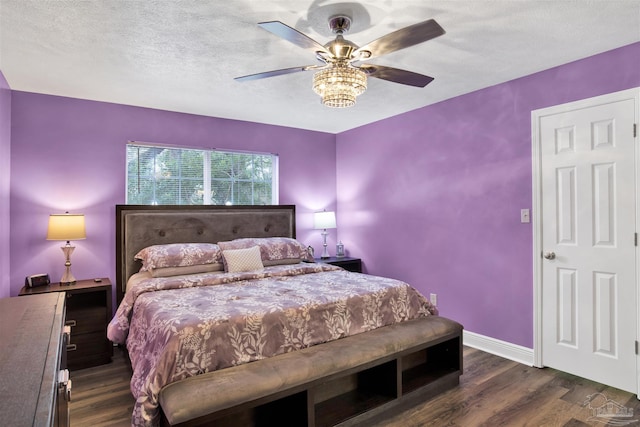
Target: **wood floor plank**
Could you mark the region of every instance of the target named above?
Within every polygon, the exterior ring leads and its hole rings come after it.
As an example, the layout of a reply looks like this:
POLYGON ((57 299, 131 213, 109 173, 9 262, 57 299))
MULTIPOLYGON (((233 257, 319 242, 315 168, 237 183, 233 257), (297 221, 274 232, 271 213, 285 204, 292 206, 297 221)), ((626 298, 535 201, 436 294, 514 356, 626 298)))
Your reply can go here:
POLYGON ((515 419, 523 420, 522 426, 536 426, 553 425, 559 422, 559 413, 554 411, 549 410, 560 397, 566 393, 566 389, 559 387, 553 383, 552 379, 547 379, 539 387, 531 383, 519 388, 517 395, 509 404, 481 423, 480 426, 485 427, 508 425, 515 419), (544 408, 543 412, 540 408, 544 408))
POLYGON ((131 370, 122 352, 116 349, 112 363, 71 373, 72 387, 72 400, 70 404, 70 411, 71 427, 121 427, 129 426, 133 409, 134 399, 130 391, 131 370))
POLYGON ((522 365, 518 365, 490 379, 475 387, 463 387, 459 390, 466 392, 450 402, 454 405, 447 412, 455 408, 455 413, 446 413, 441 416, 425 418, 426 425, 437 426, 441 425, 445 422, 454 422, 458 425, 465 426, 504 425, 504 417, 513 418, 509 413, 509 409, 526 399, 528 391, 541 389, 553 379, 549 376, 535 375, 534 371, 522 365), (491 423, 494 418, 496 423, 491 423))
MULTIPOLYGON (((398 413, 389 414, 366 427, 443 427, 447 426, 466 427, 519 427, 523 426, 568 427, 606 426, 604 417, 594 418, 592 409, 586 404, 588 397, 598 393, 599 402, 608 400, 633 411, 632 425, 640 425, 640 403, 635 395, 578 377, 551 369, 534 368, 474 349, 464 347, 464 371, 459 386, 429 400, 398 413)), ((131 372, 125 357, 116 348, 113 363, 72 373, 73 397, 70 407, 72 427, 129 427, 134 401, 129 388, 131 372)))

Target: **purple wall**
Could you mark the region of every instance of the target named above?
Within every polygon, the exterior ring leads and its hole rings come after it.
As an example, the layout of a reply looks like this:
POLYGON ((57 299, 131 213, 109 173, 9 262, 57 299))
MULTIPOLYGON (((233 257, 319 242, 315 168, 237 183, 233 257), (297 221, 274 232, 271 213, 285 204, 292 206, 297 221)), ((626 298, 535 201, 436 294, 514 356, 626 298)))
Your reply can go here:
POLYGON ((280 203, 297 205, 298 239, 319 249, 322 237, 313 228, 312 212, 326 208, 335 209, 336 167, 335 136, 331 134, 119 105, 14 91, 12 95, 11 189, 10 203, 11 235, 11 296, 18 293, 27 274, 48 272, 56 282, 62 276, 64 265, 62 242, 45 241, 48 214, 68 211, 86 214, 87 239, 75 242, 76 249, 72 258, 74 275, 79 279, 106 276, 115 281, 115 205, 125 203, 125 144, 130 140, 196 147, 210 147, 279 153, 280 177, 280 203))
POLYGON ((532 224, 520 224, 520 208, 532 209, 531 110, 640 86, 640 42, 625 47, 446 101, 340 134, 337 138, 338 216, 339 235, 352 255, 362 257, 367 272, 406 280, 426 295, 437 292, 440 314, 460 321, 469 331, 527 347, 533 347, 532 224))
MULTIPOLYGON (((338 238, 343 239, 349 255, 363 257, 367 272, 406 280, 425 294, 437 292, 441 314, 461 321, 469 331, 524 346, 532 347, 532 227, 519 222, 519 210, 531 207, 531 110, 620 90, 640 86, 640 70, 635 61, 640 55, 640 42, 619 49, 476 92, 334 136, 316 132, 22 92, 9 92, 3 78, 0 82, 0 149, 8 153, 11 138, 10 163, 0 152, 0 170, 11 168, 10 198, 0 193, 0 206, 10 206, 11 234, 11 258, 10 283, 0 281, 0 296, 18 293, 25 275, 48 271, 56 281, 63 272, 63 257, 59 243, 44 240, 48 214, 67 210, 86 213, 88 239, 76 243, 72 269, 78 278, 115 275, 114 220, 115 204, 124 203, 125 143, 132 140, 198 147, 212 147, 277 152, 280 157, 280 202, 298 205, 298 238, 320 250, 320 234, 312 228, 312 211, 337 208, 338 238)), ((8 263, 9 248, 0 246, 0 268, 8 263)), ((0 212, 0 232, 9 225, 0 212)), ((336 232, 328 238, 334 253, 336 232)), ((1 172, 3 187, 10 179, 1 172)))
POLYGON ((9 85, 0 70, 0 298, 8 297, 10 294, 10 222, 10 169, 11 135, 11 91, 9 85))

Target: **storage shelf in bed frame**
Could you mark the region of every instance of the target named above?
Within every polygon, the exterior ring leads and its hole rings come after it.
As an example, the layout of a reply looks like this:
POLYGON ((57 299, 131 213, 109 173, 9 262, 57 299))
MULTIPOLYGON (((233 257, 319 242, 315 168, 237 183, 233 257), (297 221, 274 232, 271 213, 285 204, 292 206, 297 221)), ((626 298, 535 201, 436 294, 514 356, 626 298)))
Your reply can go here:
POLYGON ((339 372, 332 376, 311 382, 302 387, 242 405, 202 419, 195 420, 179 425, 184 426, 196 426, 213 425, 217 427, 246 426, 264 427, 276 425, 319 427, 359 425, 392 409, 398 409, 427 399, 457 385, 462 371, 461 337, 460 335, 431 343, 343 372, 339 372))

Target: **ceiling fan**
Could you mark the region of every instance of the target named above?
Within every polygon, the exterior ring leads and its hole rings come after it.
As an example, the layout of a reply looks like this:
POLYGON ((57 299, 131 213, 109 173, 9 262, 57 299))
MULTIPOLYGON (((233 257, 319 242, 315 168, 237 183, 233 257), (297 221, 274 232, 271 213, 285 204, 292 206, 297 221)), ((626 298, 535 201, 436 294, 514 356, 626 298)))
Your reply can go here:
POLYGON ((367 77, 373 77, 410 86, 424 87, 435 79, 428 76, 409 71, 386 66, 360 63, 365 61, 433 39, 445 33, 444 29, 432 19, 406 27, 383 36, 361 47, 343 37, 351 25, 351 18, 344 15, 338 15, 329 19, 329 27, 337 37, 323 46, 306 35, 279 21, 260 22, 258 26, 304 49, 312 51, 322 64, 301 66, 270 71, 238 77, 234 80, 246 81, 271 77, 305 71, 318 71, 314 76, 313 90, 322 97, 322 104, 331 107, 349 107, 355 104, 356 97, 365 91, 367 86, 367 77))

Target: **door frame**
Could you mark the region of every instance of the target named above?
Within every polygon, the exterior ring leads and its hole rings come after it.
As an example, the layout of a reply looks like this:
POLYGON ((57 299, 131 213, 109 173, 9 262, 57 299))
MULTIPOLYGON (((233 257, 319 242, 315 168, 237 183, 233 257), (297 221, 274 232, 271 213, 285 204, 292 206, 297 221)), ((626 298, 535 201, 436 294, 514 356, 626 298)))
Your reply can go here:
MULTIPOLYGON (((634 121, 636 125, 635 146, 635 179, 636 197, 635 224, 636 232, 640 231, 640 180, 639 176, 640 156, 640 149, 637 144, 640 132, 640 87, 630 89, 531 111, 532 141, 532 179, 533 189, 532 193, 533 257, 533 294, 534 298, 533 329, 534 336, 533 363, 536 367, 543 367, 542 346, 542 270, 543 266, 542 257, 542 222, 540 213, 542 209, 542 189, 540 123, 542 118, 546 116, 591 107, 595 105, 633 99, 635 108, 634 121)), ((637 245, 635 252, 636 266, 635 274, 636 280, 636 341, 640 341, 640 252, 637 245)), ((636 393, 640 392, 640 358, 636 356, 636 393)))

